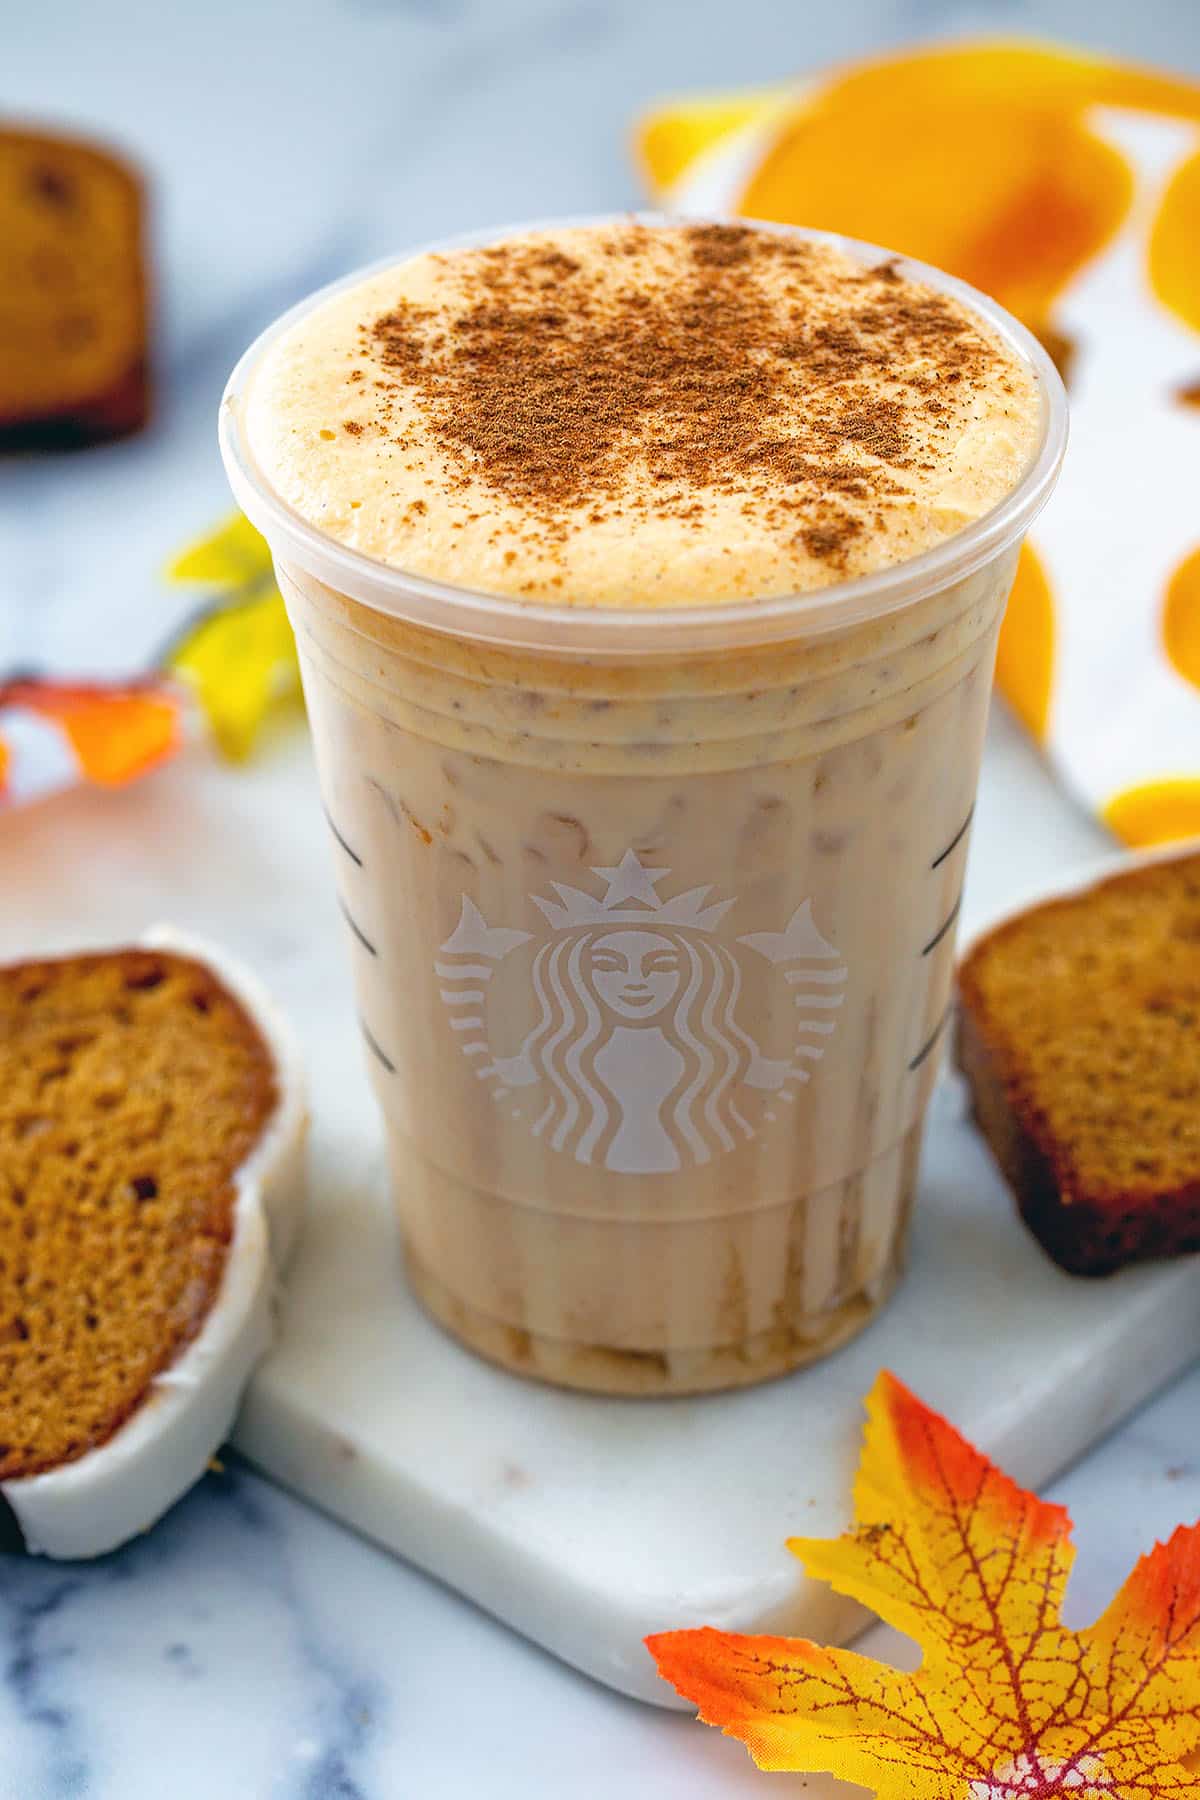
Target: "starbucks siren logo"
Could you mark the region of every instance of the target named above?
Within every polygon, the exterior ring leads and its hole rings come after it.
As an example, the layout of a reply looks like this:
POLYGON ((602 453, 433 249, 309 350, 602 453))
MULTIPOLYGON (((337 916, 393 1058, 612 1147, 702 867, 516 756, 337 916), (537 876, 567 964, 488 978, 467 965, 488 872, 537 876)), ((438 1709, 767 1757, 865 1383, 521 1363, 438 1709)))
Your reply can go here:
MULTIPOLYGON (((702 1164, 757 1134, 742 1108, 752 1091, 790 1102, 823 1055, 847 979, 846 966, 812 921, 811 900, 800 905, 781 932, 754 932, 724 944, 716 931, 737 900, 709 902, 710 885, 665 898, 658 892, 671 870, 647 868, 630 849, 617 866, 592 869, 606 886, 601 896, 553 881, 558 898, 532 897, 550 927, 548 935, 491 926, 464 894, 459 922, 434 963, 452 1026, 479 1079, 492 1082, 494 1097, 556 1151, 617 1173, 652 1174, 702 1164), (794 988, 787 1054, 768 1058, 738 1016, 744 1003, 743 950, 765 960, 769 978, 794 988), (535 1022, 510 1055, 496 1041, 502 1022, 489 1016, 489 985, 503 963, 523 951, 536 1008, 535 1022)), ((759 1107, 761 1120, 772 1121, 776 1112, 759 1107)))

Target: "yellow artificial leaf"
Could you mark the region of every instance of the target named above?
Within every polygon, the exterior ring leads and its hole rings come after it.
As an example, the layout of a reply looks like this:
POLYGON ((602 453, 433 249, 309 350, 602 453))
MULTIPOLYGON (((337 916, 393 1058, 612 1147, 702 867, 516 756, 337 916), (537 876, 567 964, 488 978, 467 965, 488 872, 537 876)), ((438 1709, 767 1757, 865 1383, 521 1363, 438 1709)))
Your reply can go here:
POLYGON ((214 592, 250 590, 265 581, 273 584, 273 570, 270 550, 265 539, 240 512, 233 515, 218 528, 190 545, 168 565, 167 577, 173 584, 198 586, 214 592))
POLYGON ((790 1546, 810 1574, 869 1606, 919 1645, 924 1657, 917 1673, 901 1672, 846 1649, 825 1649, 805 1640, 701 1630, 666 1633, 646 1640, 662 1674, 713 1724, 745 1742, 763 1769, 831 1773, 891 1800, 1181 1800, 1200 1791, 1186 1763, 1200 1745, 1200 1526, 1183 1528, 1142 1558, 1102 1619, 1078 1633, 1063 1626, 1059 1612, 1074 1555, 1067 1512, 1020 1489, 890 1374, 883 1373, 868 1400, 868 1428, 855 1490, 855 1526, 839 1540, 794 1540, 790 1546))
POLYGON ((277 702, 299 696, 299 666, 284 603, 275 583, 271 555, 265 540, 240 513, 187 549, 168 568, 168 578, 177 584, 202 586, 220 598, 176 643, 167 658, 169 667, 191 686, 221 750, 237 761, 248 755, 269 709, 277 702))
POLYGON ((260 599, 215 611, 194 628, 171 655, 170 667, 192 686, 221 751, 234 760, 244 759, 252 749, 257 733, 272 703, 299 693, 299 678, 294 641, 281 596, 274 592, 260 599))

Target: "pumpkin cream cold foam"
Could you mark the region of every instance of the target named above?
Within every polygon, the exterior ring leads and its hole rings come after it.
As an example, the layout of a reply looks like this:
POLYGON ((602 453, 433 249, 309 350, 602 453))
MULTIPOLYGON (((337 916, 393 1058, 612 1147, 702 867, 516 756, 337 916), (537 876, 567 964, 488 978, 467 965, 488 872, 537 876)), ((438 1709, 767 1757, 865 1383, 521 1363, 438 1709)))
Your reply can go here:
POLYGON ((902 1257, 923 1116, 949 1005, 954 933, 998 626, 1024 528, 1051 485, 1062 444, 1054 372, 1012 322, 879 254, 766 228, 617 221, 536 231, 422 255, 319 300, 247 358, 227 397, 224 446, 239 498, 268 534, 297 635, 369 1058, 386 1120, 411 1279, 427 1306, 461 1339, 514 1369, 578 1386, 628 1392, 690 1391, 747 1383, 823 1354, 863 1325, 893 1287, 902 1257))

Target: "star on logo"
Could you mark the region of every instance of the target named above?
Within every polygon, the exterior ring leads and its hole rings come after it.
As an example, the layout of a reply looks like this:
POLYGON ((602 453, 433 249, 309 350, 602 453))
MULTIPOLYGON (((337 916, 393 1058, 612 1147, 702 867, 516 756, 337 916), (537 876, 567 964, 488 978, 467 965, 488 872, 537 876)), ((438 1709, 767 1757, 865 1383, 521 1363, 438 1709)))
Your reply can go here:
POLYGON ((607 909, 631 899, 655 908, 661 903, 654 889, 671 873, 669 869, 647 869, 640 861, 632 849, 625 851, 619 865, 593 868, 592 872, 608 881, 608 890, 603 903, 607 909))

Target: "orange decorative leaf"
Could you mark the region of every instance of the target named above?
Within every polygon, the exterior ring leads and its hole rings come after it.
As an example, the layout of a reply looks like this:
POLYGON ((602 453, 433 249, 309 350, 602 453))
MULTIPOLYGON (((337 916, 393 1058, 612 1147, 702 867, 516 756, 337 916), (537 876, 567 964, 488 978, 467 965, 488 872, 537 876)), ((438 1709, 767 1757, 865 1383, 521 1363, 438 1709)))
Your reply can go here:
POLYGON ((10 690, 10 698, 57 722, 73 747, 84 776, 103 785, 117 785, 141 775, 176 750, 180 740, 178 700, 152 685, 111 689, 85 685, 29 686, 10 690))
POLYGON ((671 1632, 646 1640, 661 1672, 710 1722, 742 1740, 763 1769, 832 1773, 889 1800, 1175 1800, 1200 1793, 1186 1762, 1200 1743, 1200 1527, 1182 1528, 1140 1561, 1103 1618, 1082 1632, 1063 1626, 1059 1612, 1074 1554, 1067 1513, 1018 1487, 892 1376, 882 1373, 867 1402, 868 1426, 855 1491, 855 1528, 837 1540, 795 1540, 789 1545, 807 1569, 914 1639, 924 1653, 921 1668, 909 1675, 850 1651, 784 1638, 745 1636, 712 1630, 671 1632))
MULTIPOLYGON (((180 747, 183 737, 181 695, 168 684, 154 679, 121 685, 19 681, 0 685, 0 741, 21 713, 43 722, 56 736, 79 777, 100 785, 115 786, 135 779, 172 755, 180 747)), ((22 795, 26 798, 62 785, 60 759, 40 745, 47 767, 23 770, 22 795)), ((10 743, 0 742, 0 791, 7 788, 15 760, 10 743)))

